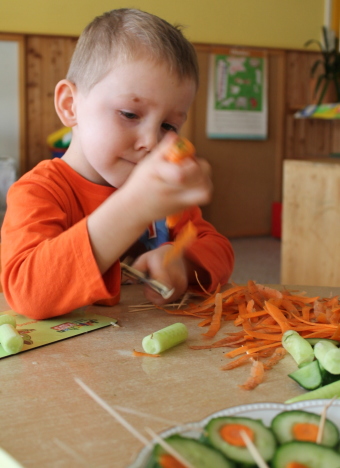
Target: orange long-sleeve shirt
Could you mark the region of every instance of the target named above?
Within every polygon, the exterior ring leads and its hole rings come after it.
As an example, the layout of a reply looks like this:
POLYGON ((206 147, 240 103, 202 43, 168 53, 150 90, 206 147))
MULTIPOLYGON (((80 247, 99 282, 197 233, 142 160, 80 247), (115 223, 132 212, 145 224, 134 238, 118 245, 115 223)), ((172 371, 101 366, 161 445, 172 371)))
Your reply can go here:
MULTIPOLYGON (((121 277, 120 266, 118 261, 103 275, 101 275, 92 252, 87 229, 87 217, 117 189, 95 184, 83 178, 62 160, 54 159, 39 163, 34 169, 26 174, 9 189, 7 200, 7 209, 1 233, 2 253, 2 284, 6 300, 16 312, 37 319, 43 319, 60 315, 82 306, 105 300, 112 305, 119 301, 121 277)), ((198 238, 185 254, 195 263, 203 267, 209 272, 211 279, 210 289, 214 289, 219 282, 224 283, 228 281, 234 264, 233 250, 228 240, 203 219, 199 208, 195 207, 186 211, 181 221, 171 233, 174 238, 189 218, 195 225, 198 232, 198 238)))

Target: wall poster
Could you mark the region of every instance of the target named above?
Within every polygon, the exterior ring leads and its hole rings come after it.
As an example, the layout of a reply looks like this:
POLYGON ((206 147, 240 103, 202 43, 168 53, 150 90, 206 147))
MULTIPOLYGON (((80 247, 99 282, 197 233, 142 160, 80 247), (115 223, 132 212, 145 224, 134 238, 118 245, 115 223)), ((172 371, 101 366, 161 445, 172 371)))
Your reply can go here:
POLYGON ((211 54, 209 68, 207 120, 206 129, 208 139, 246 139, 263 140, 267 138, 268 131, 267 82, 267 57, 246 51, 232 51, 228 54, 211 54))

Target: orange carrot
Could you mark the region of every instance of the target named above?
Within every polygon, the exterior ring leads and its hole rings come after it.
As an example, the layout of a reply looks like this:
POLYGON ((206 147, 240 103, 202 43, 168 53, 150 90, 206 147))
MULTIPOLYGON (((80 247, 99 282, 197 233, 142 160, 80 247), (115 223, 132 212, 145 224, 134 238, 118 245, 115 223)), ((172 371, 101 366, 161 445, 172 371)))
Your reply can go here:
POLYGON ((251 369, 251 373, 249 378, 247 380, 243 385, 240 385, 240 389, 241 388, 245 390, 252 390, 262 382, 264 377, 264 366, 262 362, 260 361, 254 361, 251 369))
POLYGON ((240 366, 248 362, 248 361, 253 358, 249 355, 247 354, 245 355, 240 357, 230 362, 226 365, 221 367, 220 369, 223 370, 230 370, 240 366))
POLYGON ((316 442, 319 428, 319 426, 315 424, 311 423, 295 423, 292 428, 293 435, 296 440, 314 442, 316 442))
POLYGON ((302 464, 298 462, 292 461, 290 462, 286 465, 286 468, 309 468, 304 464, 302 464))
MULTIPOLYGON (((178 138, 177 140, 171 148, 166 156, 167 160, 175 164, 180 164, 184 159, 189 158, 195 158, 195 148, 192 143, 188 140, 184 138, 178 138)), ((172 215, 168 215, 166 218, 166 224, 170 229, 175 227, 182 217, 183 212, 179 212, 172 215)))
POLYGON ((161 357, 161 355, 159 354, 151 354, 143 352, 138 352, 140 351, 133 350, 133 356, 140 357, 161 357))
POLYGON ((194 145, 187 139, 183 137, 179 137, 169 150, 166 156, 167 160, 176 164, 180 163, 186 158, 194 158, 196 151, 194 145))
POLYGON ((220 435, 228 444, 239 447, 245 447, 246 445, 241 435, 242 431, 246 432, 251 441, 254 441, 255 436, 253 430, 249 427, 242 424, 238 424, 227 424, 223 426, 220 430, 220 435))
POLYGON ((286 350, 284 348, 280 347, 275 350, 273 355, 268 361, 264 363, 264 366, 265 370, 269 370, 273 367, 282 359, 283 359, 286 354, 286 350))
POLYGON ((253 355, 257 359, 252 366, 252 373, 249 379, 241 388, 250 389, 254 388, 262 381, 264 372, 273 368, 285 355, 281 342, 282 334, 287 330, 295 330, 305 338, 331 338, 340 340, 340 304, 338 296, 331 298, 310 297, 296 294, 287 290, 277 291, 272 288, 258 284, 251 280, 245 285, 234 284, 223 291, 218 290, 198 304, 191 304, 183 310, 163 309, 170 313, 196 317, 201 319, 200 326, 209 325, 209 330, 205 335, 209 337, 216 336, 222 328, 224 321, 231 321, 241 330, 237 332, 227 332, 227 336, 210 344, 191 346, 191 349, 200 350, 220 347, 231 348, 224 355, 228 358, 237 358, 231 362, 221 367, 222 370, 230 370, 241 365, 253 362, 253 355), (217 297, 219 302, 218 309, 216 303, 217 297))
POLYGON ((338 325, 334 333, 331 337, 332 340, 340 341, 340 325, 338 325))
POLYGON ((162 468, 185 468, 185 466, 174 457, 172 455, 168 454, 163 454, 159 457, 158 462, 158 463, 161 467, 162 468))
POLYGON ((203 335, 210 338, 214 337, 219 330, 221 325, 222 309, 222 297, 221 293, 217 293, 215 297, 215 308, 211 323, 209 330, 205 333, 203 335))
POLYGON ((283 333, 287 332, 286 331, 291 329, 291 327, 288 322, 286 318, 279 308, 277 307, 269 301, 265 301, 265 308, 267 311, 272 317, 279 325, 283 333))
POLYGON ((173 244, 173 249, 168 251, 164 258, 164 265, 168 264, 172 261, 181 256, 185 250, 189 247, 196 238, 197 234, 197 230, 193 223, 189 221, 180 232, 176 238, 173 244))

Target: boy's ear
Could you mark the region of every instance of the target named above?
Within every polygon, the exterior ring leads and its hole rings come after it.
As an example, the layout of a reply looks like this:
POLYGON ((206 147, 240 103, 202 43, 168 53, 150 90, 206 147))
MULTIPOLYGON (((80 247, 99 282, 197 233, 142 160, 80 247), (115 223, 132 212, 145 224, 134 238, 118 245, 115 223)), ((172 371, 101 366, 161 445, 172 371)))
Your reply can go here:
POLYGON ((59 117, 63 124, 67 127, 74 127, 77 123, 75 108, 76 87, 75 84, 66 79, 62 79, 56 86, 55 91, 55 97, 54 102, 56 111, 59 117))

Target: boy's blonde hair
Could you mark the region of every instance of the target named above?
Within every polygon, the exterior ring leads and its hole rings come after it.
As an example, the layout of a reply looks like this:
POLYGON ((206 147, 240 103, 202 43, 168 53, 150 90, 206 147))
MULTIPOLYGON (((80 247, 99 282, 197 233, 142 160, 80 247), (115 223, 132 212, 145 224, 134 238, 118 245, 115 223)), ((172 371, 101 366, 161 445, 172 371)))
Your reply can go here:
POLYGON ((107 74, 112 67, 114 60, 118 59, 129 60, 141 57, 150 59, 159 63, 164 63, 169 67, 169 71, 177 75, 181 80, 188 78, 193 80, 198 88, 199 76, 197 57, 194 47, 183 35, 179 26, 173 26, 164 20, 154 15, 135 9, 115 9, 95 18, 85 29, 79 39, 72 58, 67 78, 83 90, 88 91, 107 74))

